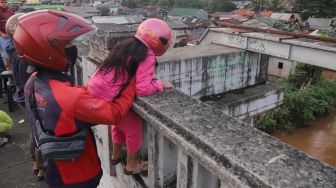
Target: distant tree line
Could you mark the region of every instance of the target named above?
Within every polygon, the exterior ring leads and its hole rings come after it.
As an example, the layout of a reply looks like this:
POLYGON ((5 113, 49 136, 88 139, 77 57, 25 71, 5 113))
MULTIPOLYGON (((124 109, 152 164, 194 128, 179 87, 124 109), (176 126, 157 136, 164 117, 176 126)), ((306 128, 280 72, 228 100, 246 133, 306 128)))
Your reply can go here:
POLYGON ((331 18, 336 17, 336 0, 297 0, 294 6, 294 11, 299 12, 300 12, 303 19, 306 19, 310 17, 323 18, 331 18))
POLYGON ((183 7, 192 8, 200 8, 204 9, 209 12, 214 12, 218 11, 227 12, 237 9, 237 7, 231 1, 227 0, 123 0, 123 5, 124 5, 131 8, 141 7, 146 5, 150 5, 155 6, 155 5, 164 7, 168 8, 177 7, 185 8, 183 7))

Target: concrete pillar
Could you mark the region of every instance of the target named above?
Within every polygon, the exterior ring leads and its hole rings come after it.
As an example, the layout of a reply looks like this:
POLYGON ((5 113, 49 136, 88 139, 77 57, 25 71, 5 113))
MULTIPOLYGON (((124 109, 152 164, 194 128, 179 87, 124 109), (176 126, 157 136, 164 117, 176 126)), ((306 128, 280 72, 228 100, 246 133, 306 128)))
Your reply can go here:
POLYGON ((169 185, 174 184, 176 179, 177 153, 175 145, 166 138, 160 133, 152 127, 148 127, 148 152, 149 166, 149 170, 148 179, 149 187, 166 187, 169 185))
POLYGON ((192 177, 192 173, 193 165, 191 159, 179 148, 178 152, 178 156, 177 173, 177 188, 187 188, 191 187, 193 178, 192 177))

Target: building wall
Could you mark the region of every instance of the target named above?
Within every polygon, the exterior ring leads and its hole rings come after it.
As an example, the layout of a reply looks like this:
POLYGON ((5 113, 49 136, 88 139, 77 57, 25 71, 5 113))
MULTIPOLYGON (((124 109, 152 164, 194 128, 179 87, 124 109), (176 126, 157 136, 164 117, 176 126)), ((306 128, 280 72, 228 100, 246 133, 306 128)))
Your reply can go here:
POLYGON ((157 68, 157 74, 160 79, 172 82, 175 87, 176 88, 186 94, 197 98, 229 91, 257 84, 266 82, 266 74, 267 62, 261 62, 258 54, 251 52, 239 51, 241 52, 237 52, 226 54, 221 54, 205 57, 199 57, 195 54, 196 58, 187 59, 183 59, 175 61, 162 61, 158 58, 159 65, 157 68))
POLYGON ((268 74, 279 78, 288 78, 289 75, 293 73, 294 73, 295 69, 297 63, 287 60, 270 56, 269 58, 268 69, 268 74))

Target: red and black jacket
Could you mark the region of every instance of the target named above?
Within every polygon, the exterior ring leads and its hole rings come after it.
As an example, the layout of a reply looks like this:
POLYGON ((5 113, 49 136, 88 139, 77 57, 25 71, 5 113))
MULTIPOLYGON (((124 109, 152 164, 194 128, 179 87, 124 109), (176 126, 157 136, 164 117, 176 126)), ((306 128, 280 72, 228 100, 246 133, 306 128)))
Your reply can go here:
POLYGON ((28 98, 31 92, 29 88, 34 87, 34 93, 36 101, 36 107, 38 115, 43 123, 43 127, 44 131, 52 135, 61 137, 71 135, 85 129, 88 131, 85 148, 84 152, 79 159, 68 161, 46 161, 46 168, 45 175, 48 186, 54 188, 89 188, 96 187, 99 183, 102 173, 100 162, 97 152, 94 136, 89 126, 99 124, 116 124, 124 114, 128 112, 133 102, 135 92, 134 79, 124 91, 122 96, 112 103, 90 96, 85 87, 74 87, 70 85, 71 79, 68 75, 58 72, 43 70, 32 75, 25 87, 26 109, 32 126, 34 126, 35 119, 30 106, 28 98))

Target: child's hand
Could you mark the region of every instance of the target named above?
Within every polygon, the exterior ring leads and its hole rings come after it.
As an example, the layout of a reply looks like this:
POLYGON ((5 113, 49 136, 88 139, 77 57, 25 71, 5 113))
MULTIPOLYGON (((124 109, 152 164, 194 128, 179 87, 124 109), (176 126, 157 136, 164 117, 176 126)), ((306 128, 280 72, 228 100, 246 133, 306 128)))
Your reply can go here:
POLYGON ((171 89, 175 87, 169 82, 161 80, 161 81, 163 88, 166 88, 171 89))

